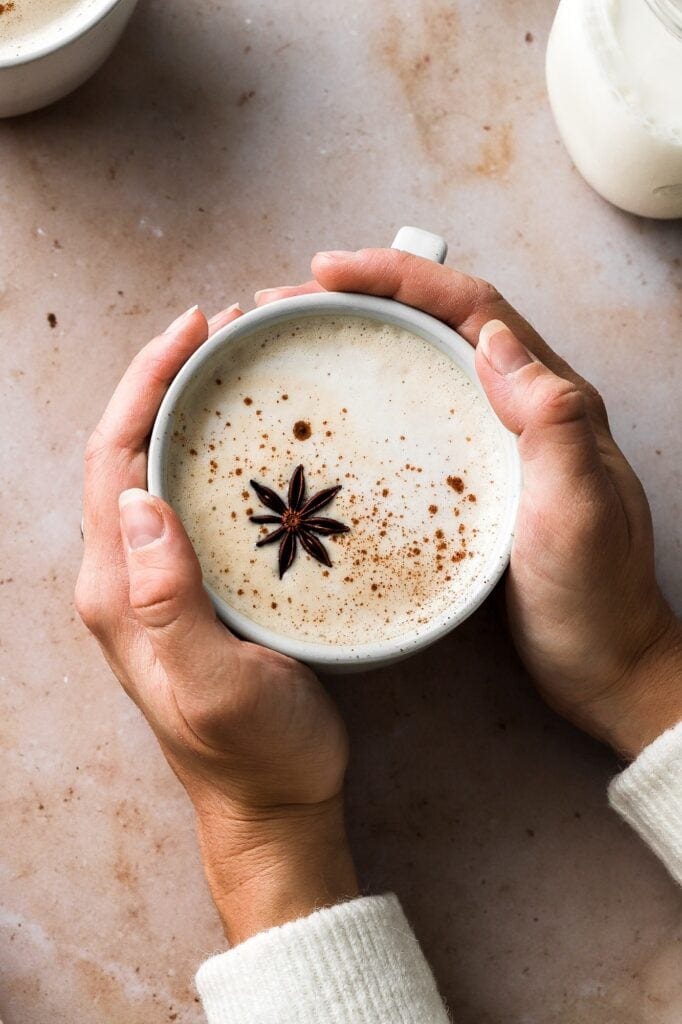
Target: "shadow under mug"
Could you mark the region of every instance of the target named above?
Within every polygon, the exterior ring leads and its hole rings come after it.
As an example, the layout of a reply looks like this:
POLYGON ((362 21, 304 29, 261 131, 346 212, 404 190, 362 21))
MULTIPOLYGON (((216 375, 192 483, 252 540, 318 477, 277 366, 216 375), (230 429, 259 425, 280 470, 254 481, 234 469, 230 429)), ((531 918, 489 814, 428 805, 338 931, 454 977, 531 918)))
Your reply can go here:
MULTIPOLYGON (((217 355, 234 342, 262 329, 311 316, 341 314, 366 318, 398 326, 422 338, 453 360, 488 404, 475 369, 473 348, 454 331, 430 315, 390 299, 358 294, 326 292, 287 298, 250 311, 220 330, 196 351, 174 379, 162 403, 153 428, 149 447, 148 484, 151 493, 168 501, 167 464, 178 404, 185 390, 217 355)), ((355 645, 335 645, 306 641, 283 635, 255 622, 233 608, 210 587, 206 588, 221 620, 240 637, 278 651, 326 672, 347 672, 373 669, 399 661, 436 642, 474 612, 494 588, 508 564, 521 489, 521 467, 516 437, 504 428, 491 409, 490 414, 498 433, 498 442, 506 470, 502 519, 496 538, 487 552, 481 571, 465 600, 409 634, 355 645)), ((391 247, 443 263, 448 248, 442 238, 416 228, 401 228, 391 247)))

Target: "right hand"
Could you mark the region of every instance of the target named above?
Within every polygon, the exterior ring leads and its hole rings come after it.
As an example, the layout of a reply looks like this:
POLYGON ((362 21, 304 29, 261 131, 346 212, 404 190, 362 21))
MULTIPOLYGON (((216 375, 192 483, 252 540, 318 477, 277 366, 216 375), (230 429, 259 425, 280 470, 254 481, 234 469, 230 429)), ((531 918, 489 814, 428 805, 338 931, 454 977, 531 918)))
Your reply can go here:
POLYGON ((350 291, 389 297, 439 317, 477 348, 476 367, 491 404, 506 427, 518 435, 525 479, 507 581, 507 601, 511 627, 518 651, 547 702, 561 714, 627 756, 634 756, 661 732, 682 718, 682 644, 680 627, 664 599, 655 578, 651 516, 642 486, 611 435, 604 405, 596 390, 565 363, 489 283, 397 250, 371 249, 357 252, 319 253, 313 261, 314 282, 257 293, 258 305, 299 293, 321 290, 350 291))

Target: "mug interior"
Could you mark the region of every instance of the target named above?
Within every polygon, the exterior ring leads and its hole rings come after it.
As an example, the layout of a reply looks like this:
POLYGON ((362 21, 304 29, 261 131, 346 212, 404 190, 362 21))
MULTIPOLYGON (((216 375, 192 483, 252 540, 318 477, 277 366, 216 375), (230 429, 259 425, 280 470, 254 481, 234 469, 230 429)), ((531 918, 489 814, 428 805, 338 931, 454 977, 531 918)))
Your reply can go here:
MULTIPOLYGON (((37 60, 65 47, 91 30, 97 23, 105 18, 123 0, 101 0, 92 3, 92 9, 82 20, 74 19, 74 25, 70 30, 62 33, 55 31, 54 36, 48 41, 30 48, 22 49, 20 53, 10 56, 0 57, 0 69, 7 67, 12 67, 37 60)), ((55 25, 59 25, 60 19, 56 18, 55 25)))
MULTIPOLYGON (((181 397, 202 378, 207 368, 227 346, 262 329, 319 315, 357 316, 398 326, 425 340, 450 358, 465 374, 489 407, 475 370, 473 348, 451 329, 431 316, 391 300, 346 293, 323 293, 282 300, 249 312, 219 331, 191 357, 173 381, 160 408, 152 433, 149 450, 149 491, 168 501, 168 459, 177 406, 181 397)), ((349 670, 376 667, 401 659, 431 644, 467 618, 482 602, 499 580, 508 562, 520 492, 521 474, 516 438, 500 424, 491 409, 491 420, 498 430, 498 443, 504 456, 506 488, 500 525, 494 542, 486 554, 477 582, 464 602, 436 617, 428 624, 399 637, 354 645, 336 645, 306 641, 282 635, 254 621, 232 607, 207 584, 207 590, 219 616, 227 626, 242 637, 323 669, 349 670)))

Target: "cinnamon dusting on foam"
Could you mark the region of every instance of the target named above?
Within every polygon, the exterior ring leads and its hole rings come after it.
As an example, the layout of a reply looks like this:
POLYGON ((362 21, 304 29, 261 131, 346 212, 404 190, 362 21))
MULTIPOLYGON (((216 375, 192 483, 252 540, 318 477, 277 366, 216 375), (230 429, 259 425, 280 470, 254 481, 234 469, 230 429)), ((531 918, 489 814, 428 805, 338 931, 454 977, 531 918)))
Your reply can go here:
POLYGON ((482 569, 484 555, 499 526, 503 506, 504 472, 491 413, 463 373, 452 362, 421 339, 401 329, 357 317, 318 317, 253 335, 222 354, 188 393, 177 417, 169 484, 172 499, 197 549, 207 582, 240 612, 282 634, 319 642, 358 644, 412 633, 463 600, 482 569), (303 551, 281 581, 271 558, 263 559, 254 544, 262 536, 249 521, 254 501, 242 482, 256 477, 284 495, 295 466, 303 457, 310 492, 341 484, 332 515, 351 526, 351 531, 324 538, 334 567, 331 573, 303 551), (215 380, 222 381, 218 404, 215 380))

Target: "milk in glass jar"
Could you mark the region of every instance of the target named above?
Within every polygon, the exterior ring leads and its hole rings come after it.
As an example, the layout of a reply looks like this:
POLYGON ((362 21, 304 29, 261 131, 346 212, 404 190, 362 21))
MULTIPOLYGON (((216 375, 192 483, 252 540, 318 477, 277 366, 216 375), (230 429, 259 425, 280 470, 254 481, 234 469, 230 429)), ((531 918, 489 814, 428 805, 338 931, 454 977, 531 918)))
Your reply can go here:
POLYGON ((561 137, 580 173, 598 193, 626 211, 648 217, 667 218, 682 217, 682 0, 561 0, 548 43, 546 72, 550 101, 561 137))

